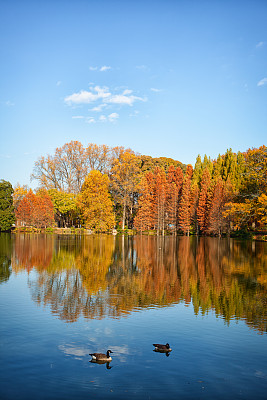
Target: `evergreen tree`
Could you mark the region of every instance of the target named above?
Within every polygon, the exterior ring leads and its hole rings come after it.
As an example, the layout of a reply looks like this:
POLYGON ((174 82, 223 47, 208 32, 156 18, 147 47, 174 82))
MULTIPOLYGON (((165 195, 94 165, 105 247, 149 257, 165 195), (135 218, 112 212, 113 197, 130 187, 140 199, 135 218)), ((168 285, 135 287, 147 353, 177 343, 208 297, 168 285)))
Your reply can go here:
POLYGON ((206 168, 209 170, 210 175, 212 175, 213 168, 213 164, 210 158, 211 157, 208 157, 205 153, 204 158, 202 164, 202 175, 206 168))
POLYGON ((202 174, 202 162, 201 157, 199 154, 196 159, 196 160, 192 177, 192 184, 196 184, 199 185, 200 183, 201 178, 202 174))
POLYGON ((218 178, 221 177, 222 173, 223 159, 220 154, 219 154, 217 158, 214 162, 213 166, 212 179, 215 181, 217 181, 218 178))
POLYGON ((12 193, 13 195, 13 189, 11 183, 7 181, 1 179, 0 184, 0 231, 9 231, 14 223, 15 223, 15 218, 12 193))
POLYGON ((210 194, 211 180, 210 173, 208 168, 206 168, 203 173, 202 177, 200 190, 199 199, 197 210, 197 219, 199 228, 201 233, 206 233, 208 221, 207 218, 208 218, 209 206, 210 194))

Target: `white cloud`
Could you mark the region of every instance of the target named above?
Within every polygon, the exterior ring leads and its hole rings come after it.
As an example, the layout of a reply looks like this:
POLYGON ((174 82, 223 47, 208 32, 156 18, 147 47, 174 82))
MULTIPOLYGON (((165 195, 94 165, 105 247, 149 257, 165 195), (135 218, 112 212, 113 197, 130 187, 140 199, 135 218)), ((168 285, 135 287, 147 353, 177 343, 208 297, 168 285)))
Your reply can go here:
POLYGON ((90 91, 82 90, 79 92, 65 97, 64 101, 69 105, 74 104, 87 104, 101 100, 106 102, 95 107, 94 111, 98 111, 102 109, 106 103, 117 104, 123 105, 124 104, 132 106, 135 101, 146 101, 146 98, 142 98, 137 96, 132 95, 132 90, 128 89, 124 90, 122 94, 113 94, 109 92, 109 88, 105 87, 96 86, 94 87, 90 87, 90 91))
POLYGON ((257 83, 257 86, 263 86, 267 84, 267 78, 266 77, 262 79, 257 83))
POLYGON ((161 89, 153 88, 149 89, 154 92, 161 92, 161 89))
POLYGON ((100 69, 101 72, 103 72, 111 69, 111 67, 109 66, 102 66, 100 69))
POLYGON ((62 81, 57 81, 56 86, 60 86, 62 83, 62 81))
POLYGON ((108 117, 108 118, 110 122, 114 122, 115 120, 119 118, 119 114, 118 114, 114 112, 114 113, 109 114, 108 117))
POLYGON ((261 40, 258 44, 257 42, 256 48, 262 47, 264 44, 263 40, 262 42, 261 40))
POLYGON ((96 122, 94 118, 92 117, 88 117, 87 119, 86 117, 86 122, 90 124, 93 123, 95 123, 96 122))
POLYGON ((107 120, 106 116, 102 115, 99 117, 100 122, 101 121, 106 121, 107 120))
POLYGON ((95 71, 99 68, 91 66, 90 65, 89 70, 94 71, 95 71))
POLYGON ((94 90, 98 93, 98 97, 101 98, 105 98, 110 96, 112 94, 107 90, 109 90, 108 87, 105 87, 95 86, 95 88, 91 88, 89 89, 94 90))
POLYGON ((84 116, 78 116, 80 115, 76 116, 72 116, 72 119, 84 119, 84 116))
POLYGON ((73 93, 72 95, 65 97, 64 101, 67 103, 72 104, 70 103, 78 104, 89 103, 97 100, 98 99, 98 95, 91 92, 85 91, 86 90, 82 90, 78 93, 73 93))
POLYGON ((98 86, 95 86, 95 88, 91 88, 90 87, 91 91, 82 90, 78 93, 73 93, 72 95, 65 97, 64 101, 69 104, 87 104, 98 100, 102 98, 109 97, 111 94, 107 92, 107 88, 105 87, 102 88, 98 86))
POLYGON ((138 100, 141 101, 146 101, 146 99, 132 95, 128 96, 124 94, 120 94, 122 95, 113 95, 105 101, 109 102, 107 103, 119 104, 123 105, 124 104, 131 106, 132 106, 134 102, 138 100))
POLYGON ((122 94, 125 95, 131 94, 133 91, 128 89, 125 89, 122 94))

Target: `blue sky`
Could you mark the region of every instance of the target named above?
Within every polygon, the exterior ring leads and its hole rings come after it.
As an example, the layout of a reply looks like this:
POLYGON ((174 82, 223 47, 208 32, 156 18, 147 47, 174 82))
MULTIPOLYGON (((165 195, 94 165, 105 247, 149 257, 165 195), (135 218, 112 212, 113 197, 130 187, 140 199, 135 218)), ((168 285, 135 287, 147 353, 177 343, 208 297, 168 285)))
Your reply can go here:
POLYGON ((55 149, 72 140, 78 140, 85 146, 90 143, 129 147, 137 152, 155 157, 164 156, 194 165, 197 156, 206 154, 214 159, 231 147, 235 152, 266 144, 267 130, 267 0, 238 1, 198 0, 123 0, 64 0, 28 1, 0 0, 0 38, 1 42, 0 85, 0 178, 16 183, 27 184, 34 188, 37 183, 29 181, 34 164, 39 157, 54 153, 55 149))

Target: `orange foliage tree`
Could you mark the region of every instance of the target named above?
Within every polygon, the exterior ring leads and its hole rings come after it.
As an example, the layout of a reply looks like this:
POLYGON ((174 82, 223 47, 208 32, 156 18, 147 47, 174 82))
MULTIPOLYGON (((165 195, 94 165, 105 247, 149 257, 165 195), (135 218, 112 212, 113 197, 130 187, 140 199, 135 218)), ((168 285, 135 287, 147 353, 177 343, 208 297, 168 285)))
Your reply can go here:
POLYGON ((163 234, 166 227, 166 218, 167 196, 167 186, 166 175, 163 168, 156 167, 154 173, 154 186, 153 213, 154 225, 157 231, 157 233, 162 232, 163 234))
POLYGON ((184 234, 190 235, 189 234, 190 227, 191 221, 191 214, 190 193, 191 183, 193 171, 192 165, 191 167, 190 163, 187 167, 186 174, 183 181, 181 197, 179 211, 179 225, 184 234))
POLYGON ((232 193, 232 186, 229 179, 225 181, 220 177, 219 177, 214 187, 213 193, 211 201, 208 219, 207 232, 215 234, 221 237, 222 233, 225 231, 229 232, 230 227, 229 224, 229 218, 224 217, 225 204, 230 201, 232 193))
POLYGON ((137 214, 134 220, 134 227, 138 230, 142 232, 153 228, 153 214, 152 210, 153 200, 154 178, 152 172, 147 172, 141 180, 140 184, 138 188, 140 193, 140 196, 138 201, 139 207, 137 214))
POLYGON ((205 233, 207 232, 208 222, 208 218, 210 202, 211 188, 211 178, 210 173, 208 168, 206 168, 203 173, 202 178, 200 184, 200 189, 198 205, 197 210, 197 216, 198 226, 201 233, 205 233))
POLYGON ((178 209, 181 196, 181 192, 183 181, 183 173, 180 167, 177 167, 176 170, 172 164, 168 169, 167 184, 168 182, 167 191, 167 213, 168 227, 176 234, 178 227, 178 209))
POLYGON ((54 213, 53 204, 47 192, 44 189, 35 195, 30 188, 28 193, 23 197, 19 204, 15 213, 18 225, 23 226, 33 226, 37 228, 44 228, 52 226, 54 223, 54 213))

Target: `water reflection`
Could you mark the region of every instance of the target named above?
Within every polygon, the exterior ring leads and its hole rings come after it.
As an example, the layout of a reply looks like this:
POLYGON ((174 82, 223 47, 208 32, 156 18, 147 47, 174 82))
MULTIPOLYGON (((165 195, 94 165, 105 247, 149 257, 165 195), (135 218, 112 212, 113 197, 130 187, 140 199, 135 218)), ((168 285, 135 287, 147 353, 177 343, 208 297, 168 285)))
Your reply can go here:
POLYGON ((0 283, 2 283, 8 280, 10 276, 12 271, 11 268, 11 262, 12 246, 12 242, 11 238, 9 234, 6 234, 0 233, 0 283))
POLYGON ((87 237, 82 236, 64 237, 44 235, 15 235, 12 259, 12 272, 17 273, 21 270, 35 270, 37 274, 29 274, 29 285, 34 301, 51 306, 51 311, 67 322, 72 322, 82 316, 86 318, 121 317, 141 308, 157 306, 162 307, 181 302, 186 304, 193 303, 195 314, 204 313, 212 309, 228 323, 233 319, 243 319, 260 333, 266 332, 267 253, 267 244, 259 242, 220 240, 215 238, 161 237, 138 236, 134 237, 93 236, 87 237))

